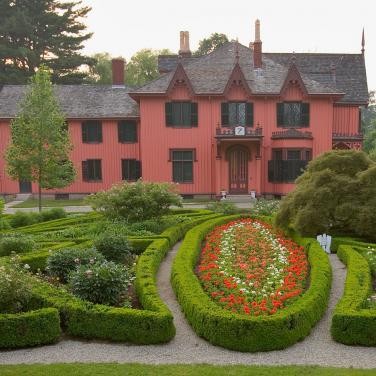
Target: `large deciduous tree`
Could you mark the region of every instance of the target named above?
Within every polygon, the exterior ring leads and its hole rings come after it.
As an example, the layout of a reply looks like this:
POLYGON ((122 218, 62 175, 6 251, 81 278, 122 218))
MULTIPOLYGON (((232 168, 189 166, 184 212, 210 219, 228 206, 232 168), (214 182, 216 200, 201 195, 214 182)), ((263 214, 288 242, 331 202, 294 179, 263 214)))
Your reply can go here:
POLYGON ((199 46, 197 50, 193 54, 199 56, 201 55, 205 55, 211 52, 220 47, 229 41, 227 36, 225 34, 221 33, 212 33, 209 38, 205 38, 199 42, 199 46))
POLYGON ((7 148, 5 156, 7 164, 7 172, 12 178, 25 181, 30 181, 38 183, 39 208, 41 212, 41 189, 61 188, 70 184, 75 179, 75 171, 72 163, 69 159, 69 153, 72 147, 69 138, 65 119, 54 96, 53 89, 50 79, 50 74, 47 67, 42 66, 33 77, 25 97, 21 105, 21 109, 18 115, 11 123, 11 140, 7 148))
POLYGON ((354 234, 375 240, 376 234, 374 230, 376 226, 376 164, 372 162, 364 152, 349 150, 339 150, 325 153, 310 162, 306 171, 296 180, 296 189, 284 198, 276 217, 276 224, 284 228, 291 226, 303 235, 311 236, 325 232, 354 234))
POLYGON ((13 84, 23 84, 28 82, 29 78, 33 76, 39 66, 43 64, 49 67, 52 71, 52 82, 57 83, 81 83, 86 75, 85 71, 78 69, 84 64, 90 65, 94 63, 94 59, 81 55, 80 51, 83 46, 83 42, 90 38, 92 34, 85 32, 86 27, 82 20, 90 10, 90 7, 81 6, 81 1, 74 0, 70 1, 48 0, 0 0, 0 83, 13 84))

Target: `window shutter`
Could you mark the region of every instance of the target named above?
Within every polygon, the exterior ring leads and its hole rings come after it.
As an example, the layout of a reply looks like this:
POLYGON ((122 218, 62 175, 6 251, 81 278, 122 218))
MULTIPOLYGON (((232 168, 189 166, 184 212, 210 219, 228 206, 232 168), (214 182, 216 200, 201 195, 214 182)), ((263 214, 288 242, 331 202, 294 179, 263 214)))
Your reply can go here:
POLYGON ((102 175, 101 160, 96 160, 96 166, 97 170, 96 173, 97 171, 96 178, 98 180, 102 180, 102 175))
POLYGON ((198 104, 196 103, 191 103, 191 126, 198 126, 198 104))
POLYGON ((99 122, 97 128, 97 133, 98 131, 97 138, 98 142, 102 142, 103 141, 102 134, 102 124, 103 123, 99 122))
POLYGON ((310 106, 309 103, 302 103, 301 106, 301 126, 305 126, 308 127, 309 125, 310 106))
POLYGON ((223 102, 222 104, 221 102, 221 125, 224 126, 228 126, 229 124, 229 105, 227 102, 223 102))
POLYGON ((135 160, 135 170, 134 174, 135 180, 137 180, 141 178, 142 174, 141 165, 141 161, 137 160, 135 160))
POLYGON ((282 103, 277 103, 277 126, 283 126, 284 124, 284 104, 282 103))
POLYGON ((253 103, 248 103, 247 101, 246 106, 246 125, 249 126, 253 126, 253 103))
POLYGON ((88 142, 88 129, 87 124, 88 123, 84 122, 81 124, 82 132, 82 142, 88 142))
POLYGON ((123 121, 119 121, 118 124, 118 142, 124 142, 124 134, 123 132, 124 128, 123 121))
POLYGON ((165 112, 166 122, 166 126, 172 126, 173 124, 172 113, 173 107, 171 102, 166 102, 165 105, 165 112))
POLYGON ((88 161, 82 161, 82 177, 83 181, 87 181, 89 180, 88 177, 88 161))

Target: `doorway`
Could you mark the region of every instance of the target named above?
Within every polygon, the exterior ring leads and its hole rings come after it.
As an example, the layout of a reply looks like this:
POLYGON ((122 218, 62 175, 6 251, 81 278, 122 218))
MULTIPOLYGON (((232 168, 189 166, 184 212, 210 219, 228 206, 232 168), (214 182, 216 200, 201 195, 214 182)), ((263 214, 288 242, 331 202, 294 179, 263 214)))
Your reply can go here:
POLYGON ((229 167, 229 194, 248 194, 248 168, 249 150, 245 146, 237 145, 230 148, 228 153, 229 167))

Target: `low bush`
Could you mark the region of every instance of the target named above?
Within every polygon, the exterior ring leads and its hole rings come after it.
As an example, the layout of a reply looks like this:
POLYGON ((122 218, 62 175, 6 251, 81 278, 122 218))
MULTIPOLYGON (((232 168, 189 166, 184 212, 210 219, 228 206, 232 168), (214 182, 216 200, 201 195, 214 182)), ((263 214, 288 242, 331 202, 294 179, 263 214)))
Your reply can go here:
POLYGON ((217 201, 207 204, 207 209, 212 211, 216 213, 221 213, 226 215, 238 213, 238 210, 236 206, 233 202, 225 200, 220 200, 222 201, 217 201))
POLYGON ((67 282, 68 277, 69 273, 75 270, 78 266, 83 265, 93 264, 97 262, 103 262, 105 259, 105 257, 95 249, 85 249, 69 248, 65 249, 59 250, 53 253, 48 257, 46 270, 50 276, 57 278, 63 283, 67 282))
POLYGON ((0 240, 0 256, 5 256, 9 255, 13 252, 18 253, 25 253, 30 251, 34 249, 35 243, 31 237, 23 234, 17 233, 11 233, 9 234, 5 234, 0 240))
POLYGON ((276 200, 260 198, 261 199, 257 199, 253 206, 251 211, 252 215, 259 216, 270 216, 274 214, 278 211, 280 204, 280 200, 276 200))
POLYGON ((201 249, 201 244, 206 234, 216 226, 241 217, 242 216, 232 216, 212 220, 194 228, 188 232, 173 263, 171 281, 179 302, 188 320, 198 335, 217 345, 234 350, 243 351, 266 351, 284 348, 306 337, 314 325, 322 316, 326 309, 329 296, 331 281, 331 270, 328 258, 315 239, 301 240, 300 243, 306 247, 310 266, 310 285, 306 292, 288 307, 271 316, 263 317, 252 317, 231 312, 220 308, 203 290, 197 277, 194 272, 201 249))
POLYGON ((353 345, 376 346, 376 309, 365 309, 367 303, 367 299, 371 290, 371 273, 369 265, 365 258, 348 245, 339 245, 337 253, 338 257, 347 265, 347 275, 345 285, 344 294, 336 306, 332 317, 331 332, 333 339, 347 345, 353 345))
POLYGON ((130 265, 134 261, 134 257, 132 255, 132 248, 126 236, 120 233, 109 232, 105 232, 95 239, 93 244, 96 250, 102 254, 108 261, 112 261, 120 263, 124 263, 130 265))
POLYGON ((45 210, 40 213, 41 221, 41 222, 53 220, 57 219, 66 218, 67 216, 67 214, 63 208, 53 208, 49 210, 45 210))
POLYGON ((9 222, 11 227, 15 228, 29 226, 38 223, 58 219, 65 218, 67 215, 65 211, 61 208, 53 208, 49 210, 45 210, 40 213, 17 211, 11 216, 9 222))

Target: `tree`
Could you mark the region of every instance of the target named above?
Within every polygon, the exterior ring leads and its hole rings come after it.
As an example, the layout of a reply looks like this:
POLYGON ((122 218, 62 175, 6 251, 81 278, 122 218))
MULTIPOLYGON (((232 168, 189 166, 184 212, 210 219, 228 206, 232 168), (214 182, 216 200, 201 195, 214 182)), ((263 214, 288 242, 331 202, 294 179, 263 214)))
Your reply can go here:
POLYGON ((106 84, 108 85, 112 83, 111 56, 108 52, 104 52, 102 53, 96 53, 91 57, 95 59, 95 63, 89 68, 89 74, 85 81, 89 83, 100 84, 106 84))
POLYGON ((93 59, 80 54, 82 43, 91 37, 93 33, 85 33, 86 27, 81 21, 91 9, 90 7, 80 7, 81 1, 75 0, 70 1, 48 0, 0 0, 0 82, 11 84, 26 84, 42 63, 52 69, 52 80, 56 83, 80 83, 87 74, 83 70, 79 70, 80 66, 84 64, 90 65, 94 63, 93 59))
POLYGON ((21 111, 11 123, 11 141, 7 148, 5 156, 8 174, 14 179, 29 181, 38 183, 39 211, 41 211, 41 189, 61 188, 70 184, 75 179, 75 171, 72 163, 69 159, 69 153, 72 147, 69 138, 65 119, 54 96, 48 67, 42 66, 32 79, 31 84, 21 105, 21 111))
POLYGON ((365 236, 371 239, 375 239, 376 235, 374 231, 376 224, 376 189, 373 185, 376 180, 376 166, 364 152, 349 150, 339 150, 325 153, 309 163, 306 171, 296 181, 296 189, 284 198, 276 217, 276 224, 286 229, 290 225, 303 235, 312 236, 324 232, 328 233, 345 232, 350 234, 355 232, 359 236, 365 236), (375 213, 371 216, 370 212, 375 213))
POLYGON ((221 33, 212 33, 211 36, 200 41, 198 49, 194 52, 194 55, 200 56, 201 55, 205 55, 211 52, 220 47, 226 43, 229 42, 228 38, 225 34, 221 33))

